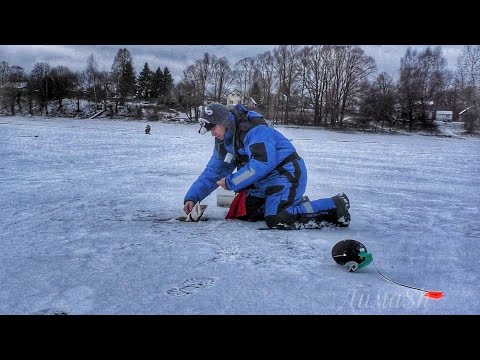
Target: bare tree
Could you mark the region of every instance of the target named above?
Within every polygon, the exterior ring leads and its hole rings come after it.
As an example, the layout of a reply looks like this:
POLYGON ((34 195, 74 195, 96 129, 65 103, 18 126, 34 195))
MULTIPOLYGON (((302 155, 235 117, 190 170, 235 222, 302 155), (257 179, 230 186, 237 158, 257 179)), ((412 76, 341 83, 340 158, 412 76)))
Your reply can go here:
POLYGON ((46 111, 46 115, 48 115, 48 101, 51 97, 51 84, 49 89, 50 76, 51 70, 50 65, 44 62, 40 62, 35 64, 31 72, 29 84, 39 105, 40 109, 40 114, 42 114, 44 107, 46 111))
POLYGON ((200 96, 196 92, 195 87, 193 82, 187 82, 180 81, 174 88, 173 92, 176 98, 177 104, 186 112, 190 119, 191 116, 190 111, 194 107, 196 112, 194 116, 196 120, 198 117, 198 106, 200 102, 200 96))
POLYGON ((402 104, 408 115, 409 123, 409 130, 413 131, 414 124, 419 121, 424 125, 429 118, 428 113, 434 110, 433 104, 439 102, 444 95, 448 85, 451 76, 446 69, 446 59, 443 57, 441 47, 436 47, 434 50, 429 47, 420 53, 415 50, 408 48, 405 55, 401 60, 399 88, 399 93, 402 104))
POLYGON ((281 105, 282 113, 282 122, 288 124, 289 116, 290 98, 296 78, 301 74, 301 70, 299 56, 299 45, 282 45, 273 50, 274 62, 276 71, 278 78, 278 98, 281 105))
POLYGON ((75 78, 76 75, 66 66, 58 66, 51 69, 52 89, 52 95, 53 99, 57 100, 59 105, 60 110, 63 106, 63 99, 70 95, 75 85, 74 85, 76 81, 75 78))
POLYGON ((183 77, 180 88, 179 86, 180 94, 183 97, 187 95, 187 94, 193 99, 194 103, 197 103, 197 106, 204 103, 204 87, 203 78, 200 70, 199 64, 194 64, 187 67, 183 72, 183 77))
POLYGON ((457 76, 452 75, 448 82, 448 86, 444 92, 441 105, 446 109, 449 109, 453 111, 453 116, 452 120, 457 121, 458 119, 458 113, 471 105, 467 105, 462 97, 462 91, 461 82, 457 76))
POLYGON ((213 65, 212 55, 208 53, 204 53, 203 59, 196 61, 194 70, 197 72, 196 77, 199 82, 199 88, 202 98, 202 104, 205 103, 206 97, 206 92, 208 81, 212 71, 213 65))
POLYGON ((395 109, 395 96, 396 98, 395 89, 396 87, 393 78, 386 72, 380 73, 372 84, 366 82, 364 91, 361 102, 360 111, 368 117, 372 117, 375 121, 381 123, 381 127, 383 130, 385 122, 391 126, 395 119, 394 115, 395 109))
POLYGON ((419 65, 418 52, 409 47, 406 52, 404 57, 401 58, 400 73, 400 77, 398 86, 399 96, 402 102, 402 106, 405 110, 407 114, 409 122, 409 130, 412 131, 414 122, 414 108, 415 104, 421 96, 421 80, 419 72, 419 65))
POLYGON ((177 91, 177 96, 179 95, 183 97, 185 89, 189 87, 190 96, 194 97, 198 103, 203 104, 205 103, 209 94, 215 99, 218 98, 218 91, 223 92, 224 83, 220 84, 221 82, 225 81, 227 74, 228 62, 222 60, 220 66, 216 57, 205 52, 203 58, 195 61, 194 65, 189 65, 183 72, 182 84, 177 91), (212 78, 215 72, 216 78, 212 78), (217 74, 214 69, 218 70, 217 74), (225 71, 223 75, 221 71, 225 71), (178 90, 182 90, 179 93, 178 90))
POLYGON ((358 92, 362 83, 377 69, 373 58, 367 56, 359 46, 350 46, 335 46, 334 49, 335 56, 334 61, 334 75, 331 90, 331 109, 332 113, 331 118, 331 122, 332 126, 336 124, 341 128, 343 127, 343 120, 345 111, 348 103, 358 92))
POLYGON ((431 110, 432 101, 435 107, 438 101, 442 96, 445 89, 446 81, 448 74, 446 67, 447 62, 443 56, 441 47, 439 45, 433 49, 428 47, 422 52, 419 53, 419 70, 421 89, 420 105, 421 109, 420 120, 424 123, 428 117, 427 112, 431 110))
POLYGON ((232 71, 230 67, 228 59, 225 57, 221 57, 220 59, 216 59, 216 57, 212 57, 212 65, 210 81, 211 92, 211 96, 214 101, 219 102, 226 96, 228 92, 233 81, 233 76, 232 71))
POLYGON ((458 77, 460 81, 460 87, 463 91, 466 103, 472 105, 477 105, 479 95, 480 79, 480 45, 466 45, 463 49, 457 60, 458 77))
POLYGON ((253 83, 253 79, 255 71, 255 63, 253 58, 248 57, 242 59, 236 63, 234 67, 235 68, 234 77, 235 75, 235 80, 241 91, 243 95, 242 103, 247 105, 247 95, 248 97, 250 88, 253 83))
POLYGON ((265 109, 265 117, 270 119, 270 114, 272 103, 272 98, 274 83, 274 62, 272 54, 270 51, 267 51, 255 58, 255 67, 257 71, 259 83, 261 89, 262 95, 262 103, 265 109))
POLYGON ((98 103, 97 90, 98 76, 99 72, 98 68, 98 64, 93 53, 88 57, 87 62, 87 66, 85 72, 85 76, 87 88, 87 91, 91 89, 92 89, 93 95, 93 99, 96 105, 98 103))
POLYGON ((326 97, 326 93, 329 82, 328 81, 329 65, 331 62, 332 50, 331 46, 314 45, 314 46, 304 48, 302 55, 302 65, 305 70, 303 81, 310 101, 314 108, 314 124, 318 126, 321 124, 323 114, 323 110, 326 97))
POLYGON ((103 102, 103 108, 106 109, 111 98, 113 93, 112 89, 114 88, 113 81, 112 77, 110 73, 106 71, 102 71, 97 74, 97 81, 98 86, 97 89, 98 99, 103 102))
POLYGON ((72 94, 74 98, 76 106, 76 111, 78 114, 81 110, 80 109, 80 101, 83 95, 83 91, 84 89, 83 84, 85 76, 85 72, 75 72, 74 75, 72 85, 72 94))

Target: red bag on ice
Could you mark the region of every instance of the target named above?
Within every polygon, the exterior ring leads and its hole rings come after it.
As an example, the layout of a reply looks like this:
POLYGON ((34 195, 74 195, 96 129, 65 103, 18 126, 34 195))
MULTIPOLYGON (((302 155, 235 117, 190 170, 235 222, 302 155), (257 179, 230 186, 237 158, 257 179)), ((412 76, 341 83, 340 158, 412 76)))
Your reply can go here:
POLYGON ((235 219, 239 217, 245 216, 247 214, 246 207, 246 192, 244 191, 240 191, 234 198, 230 206, 230 208, 225 218, 226 219, 235 219))

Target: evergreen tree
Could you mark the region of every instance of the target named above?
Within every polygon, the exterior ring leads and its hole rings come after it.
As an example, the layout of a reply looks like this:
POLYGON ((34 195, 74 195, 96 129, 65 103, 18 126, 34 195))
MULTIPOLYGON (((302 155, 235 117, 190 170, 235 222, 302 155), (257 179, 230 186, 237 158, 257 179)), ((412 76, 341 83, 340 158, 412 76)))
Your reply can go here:
POLYGON ((163 76, 165 95, 171 94, 170 93, 174 86, 174 81, 170 71, 168 68, 169 67, 165 67, 163 72, 163 76))
POLYGON ((169 69, 165 66, 163 73, 163 80, 160 89, 160 95, 162 99, 162 102, 165 103, 169 102, 170 96, 174 86, 174 82, 169 69))
POLYGON ((151 95, 152 98, 158 98, 160 97, 164 81, 163 80, 163 73, 160 67, 154 72, 152 80, 151 95))
POLYGON ((138 97, 140 97, 143 99, 147 99, 151 97, 152 96, 152 92, 153 78, 154 74, 150 69, 148 65, 148 63, 145 63, 143 69, 138 78, 137 85, 137 91, 138 97))
POLYGON ((135 73, 132 62, 127 62, 124 71, 122 75, 122 80, 120 84, 120 93, 125 95, 123 96, 125 97, 129 96, 133 96, 135 95, 136 85, 136 78, 135 73))

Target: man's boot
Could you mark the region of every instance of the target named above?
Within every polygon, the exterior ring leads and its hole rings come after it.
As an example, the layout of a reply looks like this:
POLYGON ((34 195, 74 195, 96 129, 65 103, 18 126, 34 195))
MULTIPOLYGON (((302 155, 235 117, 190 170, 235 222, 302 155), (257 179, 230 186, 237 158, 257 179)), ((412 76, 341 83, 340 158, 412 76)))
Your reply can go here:
POLYGON ((312 201, 307 201, 301 204, 307 211, 306 213, 300 215, 300 221, 305 222, 313 218, 319 225, 323 226, 327 223, 333 224, 341 227, 345 227, 349 225, 351 217, 349 212, 350 204, 349 200, 346 194, 342 192, 330 198, 321 199, 312 201))
POLYGON ((351 219, 350 214, 348 210, 350 207, 350 203, 348 198, 346 194, 342 192, 332 197, 333 202, 334 201, 336 208, 336 212, 337 222, 338 226, 345 227, 349 225, 351 219))

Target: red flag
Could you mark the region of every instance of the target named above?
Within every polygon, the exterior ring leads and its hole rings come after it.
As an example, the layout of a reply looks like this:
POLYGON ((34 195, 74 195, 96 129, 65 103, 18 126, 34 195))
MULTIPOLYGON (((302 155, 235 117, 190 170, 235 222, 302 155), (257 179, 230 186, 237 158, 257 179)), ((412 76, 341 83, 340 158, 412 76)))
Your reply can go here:
POLYGON ((439 299, 443 297, 444 296, 442 291, 429 291, 425 293, 424 296, 427 297, 434 299, 439 299))
POLYGON ((246 195, 245 191, 240 191, 235 197, 232 202, 230 206, 230 208, 225 218, 226 219, 235 219, 239 217, 245 216, 247 214, 246 207, 246 195))

